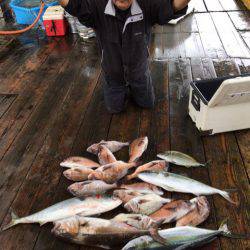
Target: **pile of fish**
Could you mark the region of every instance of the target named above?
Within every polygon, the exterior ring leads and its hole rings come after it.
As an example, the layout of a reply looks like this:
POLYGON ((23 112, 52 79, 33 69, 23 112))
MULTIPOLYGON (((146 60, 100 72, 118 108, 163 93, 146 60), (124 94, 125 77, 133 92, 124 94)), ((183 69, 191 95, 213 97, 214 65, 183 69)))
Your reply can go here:
POLYGON ((191 157, 180 152, 170 151, 156 155, 162 160, 156 160, 143 164, 139 162, 148 145, 148 137, 142 137, 134 140, 131 144, 127 142, 107 141, 101 141, 87 148, 87 152, 96 155, 98 162, 79 156, 70 157, 60 163, 60 167, 67 168, 62 174, 68 179, 75 182, 69 186, 68 191, 75 197, 58 203, 39 212, 19 219, 12 211, 12 221, 2 229, 4 230, 21 223, 38 223, 42 225, 51 221, 54 225, 51 232, 61 238, 81 245, 102 247, 112 249, 119 246, 124 246, 123 249, 159 249, 163 247, 167 249, 183 249, 206 244, 220 235, 228 237, 233 236, 224 222, 218 230, 209 230, 196 227, 208 218, 210 211, 209 203, 205 196, 215 194, 219 194, 227 200, 233 202, 226 191, 220 190, 184 176, 168 172, 168 163, 189 167, 203 167, 207 165, 199 163, 191 157), (198 196, 190 200, 176 200, 169 198, 164 190, 170 192, 190 193, 198 196), (101 214, 116 209, 121 204, 125 211, 112 218, 108 219, 99 218, 101 214), (114 153, 125 147, 129 147, 129 158, 127 162, 117 160, 114 153), (164 224, 175 223, 175 227, 164 230, 164 224))

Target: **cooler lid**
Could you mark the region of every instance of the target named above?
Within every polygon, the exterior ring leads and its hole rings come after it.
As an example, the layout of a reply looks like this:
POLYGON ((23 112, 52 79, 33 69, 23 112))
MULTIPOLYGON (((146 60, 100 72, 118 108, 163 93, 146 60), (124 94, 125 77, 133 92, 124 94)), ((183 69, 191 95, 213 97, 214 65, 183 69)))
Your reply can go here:
POLYGON ((209 102, 207 106, 211 107, 229 105, 237 104, 241 103, 250 102, 250 77, 248 76, 246 77, 238 77, 230 79, 228 79, 222 82, 222 83, 213 96, 209 102))
POLYGON ((54 20, 63 19, 64 17, 64 10, 61 6, 57 5, 59 6, 51 6, 47 8, 43 16, 43 20, 54 20))

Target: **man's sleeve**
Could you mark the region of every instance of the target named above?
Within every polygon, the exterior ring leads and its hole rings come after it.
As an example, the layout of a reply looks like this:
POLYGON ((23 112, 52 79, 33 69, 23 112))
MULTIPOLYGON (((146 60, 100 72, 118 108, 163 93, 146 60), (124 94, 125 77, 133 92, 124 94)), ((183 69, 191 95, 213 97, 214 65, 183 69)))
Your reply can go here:
POLYGON ((93 0, 70 0, 65 8, 65 9, 68 13, 78 18, 81 23, 86 26, 94 28, 94 21, 93 8, 91 5, 91 1, 94 2, 93 0))
POLYGON ((149 0, 149 3, 148 1, 150 8, 149 12, 150 14, 150 21, 152 25, 156 24, 163 25, 168 23, 171 19, 175 19, 181 17, 181 16, 186 14, 188 7, 188 6, 181 10, 176 12, 174 12, 173 5, 173 0, 149 0))

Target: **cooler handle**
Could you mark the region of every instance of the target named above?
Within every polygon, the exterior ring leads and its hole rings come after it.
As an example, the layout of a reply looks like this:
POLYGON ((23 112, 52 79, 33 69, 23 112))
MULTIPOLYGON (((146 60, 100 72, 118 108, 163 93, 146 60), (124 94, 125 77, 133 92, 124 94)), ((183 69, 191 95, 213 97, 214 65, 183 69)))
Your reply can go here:
POLYGON ((196 111, 200 111, 200 98, 196 93, 194 89, 192 92, 191 102, 196 111))

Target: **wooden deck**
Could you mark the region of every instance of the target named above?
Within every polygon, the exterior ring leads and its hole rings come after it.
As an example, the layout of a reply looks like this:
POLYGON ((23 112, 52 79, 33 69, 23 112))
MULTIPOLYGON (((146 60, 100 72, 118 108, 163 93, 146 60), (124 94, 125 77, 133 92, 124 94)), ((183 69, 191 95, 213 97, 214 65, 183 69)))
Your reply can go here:
MULTIPOLYGON (((232 194, 233 199, 239 203, 239 207, 232 205, 217 195, 209 197, 212 212, 209 218, 201 227, 217 229, 223 219, 228 218, 229 229, 236 233, 250 233, 250 188, 249 184, 250 170, 250 131, 246 130, 207 137, 201 137, 187 113, 188 92, 189 84, 192 80, 250 72, 250 16, 241 3, 231 0, 192 0, 197 9, 195 13, 176 26, 155 27, 151 47, 151 69, 157 97, 156 107, 152 110, 143 110, 129 103, 127 111, 118 115, 109 115, 105 109, 102 91, 102 78, 100 66, 100 59, 95 41, 82 42, 75 36, 46 39, 42 34, 34 32, 15 38, 0 38, 0 194, 0 223, 4 226, 8 221, 11 208, 20 216, 28 215, 70 197, 66 189, 70 183, 62 175, 62 169, 58 166, 61 160, 71 155, 80 155, 90 157, 85 151, 87 146, 102 139, 111 139, 130 141, 141 135, 147 135, 149 139, 149 146, 143 160, 153 160, 158 152, 169 149, 182 151, 193 156, 202 162, 212 160, 211 166, 207 168, 186 169, 179 167, 172 167, 172 171, 183 174, 221 189, 237 189, 232 194)), ((51 225, 40 227, 36 225, 20 225, 0 234, 0 249, 40 249, 93 249, 69 244, 59 240, 50 233, 51 225)), ((199 249, 250 249, 250 241, 230 239, 222 237, 207 246, 199 249)), ((117 154, 119 159, 127 160, 127 151, 123 150, 117 154)), ((168 193, 174 198, 189 198, 193 196, 168 193)))

